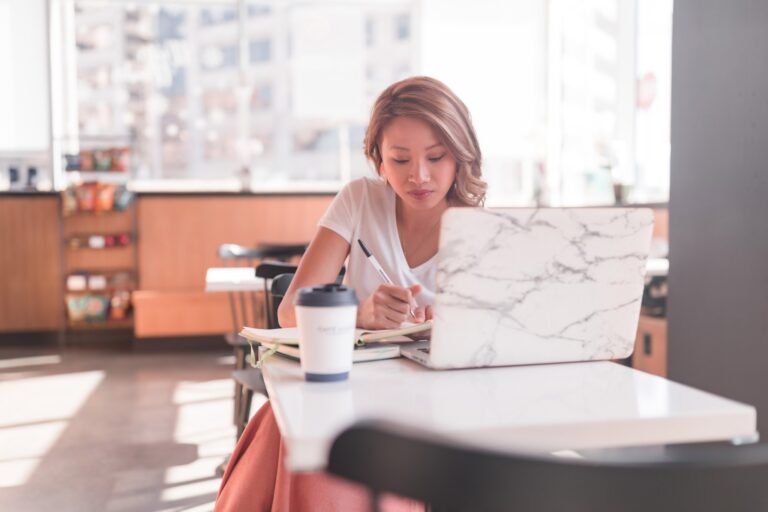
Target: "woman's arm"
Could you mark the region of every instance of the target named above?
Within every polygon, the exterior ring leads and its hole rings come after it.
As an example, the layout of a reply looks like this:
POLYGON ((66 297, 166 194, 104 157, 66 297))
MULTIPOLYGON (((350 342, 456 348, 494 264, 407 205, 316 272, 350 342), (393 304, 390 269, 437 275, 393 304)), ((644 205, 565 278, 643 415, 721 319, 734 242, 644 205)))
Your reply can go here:
MULTIPOLYGON (((334 282, 350 250, 350 244, 335 232, 327 228, 320 227, 299 264, 296 274, 278 309, 278 322, 283 327, 296 326, 295 308, 293 302, 296 292, 299 288, 334 282)), ((420 284, 407 288, 382 283, 370 297, 357 297, 360 301, 358 308, 357 323, 358 327, 373 329, 397 328, 405 321, 420 322, 431 317, 431 308, 413 308, 414 316, 409 316, 414 296, 420 292, 420 284)))
POLYGON ((296 274, 289 287, 278 309, 278 322, 282 327, 296 326, 295 310, 293 300, 296 292, 299 288, 334 282, 337 277, 350 250, 350 244, 335 232, 327 228, 320 227, 312 240, 299 265, 296 274))

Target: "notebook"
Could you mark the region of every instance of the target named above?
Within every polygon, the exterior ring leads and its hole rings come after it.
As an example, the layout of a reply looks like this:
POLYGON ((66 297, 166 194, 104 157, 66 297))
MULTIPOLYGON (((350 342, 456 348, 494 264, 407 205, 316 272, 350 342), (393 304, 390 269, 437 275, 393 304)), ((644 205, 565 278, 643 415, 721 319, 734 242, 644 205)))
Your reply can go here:
MULTIPOLYGON (((363 362, 397 358, 401 356, 399 344, 375 343, 354 346, 353 354, 353 363, 363 362)), ((300 360, 300 351, 298 346, 294 345, 273 344, 264 342, 260 344, 266 349, 266 354, 275 353, 281 354, 296 360, 300 360)))
MULTIPOLYGON (((384 330, 375 330, 355 329, 355 349, 353 353, 353 362, 361 362, 400 357, 400 344, 414 341, 410 336, 421 333, 426 334, 431 328, 431 320, 417 324, 404 324, 401 328, 384 330)), ((299 336, 297 328, 264 329, 248 327, 244 327, 239 334, 244 338, 259 343, 268 348, 270 352, 279 353, 299 360, 299 336)))
POLYGON ((628 357, 633 351, 643 289, 643 284, 653 225, 653 215, 650 209, 624 208, 586 208, 506 209, 450 208, 442 217, 437 264, 433 326, 430 345, 413 345, 401 350, 402 355, 431 368, 442 369, 615 359, 628 357))

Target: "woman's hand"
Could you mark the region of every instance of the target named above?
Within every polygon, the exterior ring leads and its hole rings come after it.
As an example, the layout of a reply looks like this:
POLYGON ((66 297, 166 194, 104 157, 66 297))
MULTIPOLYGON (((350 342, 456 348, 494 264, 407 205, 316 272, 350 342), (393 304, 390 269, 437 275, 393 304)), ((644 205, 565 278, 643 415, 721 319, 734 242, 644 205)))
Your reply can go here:
POLYGON ((369 329, 386 329, 399 328, 403 322, 419 323, 425 321, 428 308, 430 316, 432 307, 413 307, 413 297, 421 292, 421 286, 417 284, 407 288, 382 283, 373 294, 360 303, 358 308, 357 321, 358 327, 369 329))
MULTIPOLYGON (((414 309, 415 316, 421 318, 420 322, 432 320, 433 316, 433 308, 430 304, 426 306, 414 309)), ((405 336, 415 341, 423 341, 431 339, 431 329, 429 330, 411 334, 405 336)))

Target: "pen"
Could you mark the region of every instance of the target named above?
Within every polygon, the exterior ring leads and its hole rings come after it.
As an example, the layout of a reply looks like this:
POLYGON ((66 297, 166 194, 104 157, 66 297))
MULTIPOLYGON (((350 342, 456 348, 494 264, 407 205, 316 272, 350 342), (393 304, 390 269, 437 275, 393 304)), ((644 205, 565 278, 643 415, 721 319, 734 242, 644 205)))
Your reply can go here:
MULTIPOLYGON (((393 281, 389 277, 379 263, 376 258, 368 249, 361 239, 357 240, 367 259, 372 265, 384 281, 386 284, 394 285, 393 281)), ((413 319, 415 315, 409 304, 409 313, 413 319)))

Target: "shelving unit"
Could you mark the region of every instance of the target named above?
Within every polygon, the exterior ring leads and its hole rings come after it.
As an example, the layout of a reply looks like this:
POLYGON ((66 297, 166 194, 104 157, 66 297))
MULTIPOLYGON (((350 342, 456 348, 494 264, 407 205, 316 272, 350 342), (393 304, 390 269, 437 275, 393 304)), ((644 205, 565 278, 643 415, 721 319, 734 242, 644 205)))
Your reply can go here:
POLYGON ((133 318, 126 318, 128 319, 112 320, 98 323, 82 321, 67 321, 67 329, 72 332, 79 331, 115 330, 133 330, 133 318))
POLYGON ((129 176, 127 172, 117 171, 67 171, 66 174, 68 183, 88 182, 95 182, 117 184, 124 184, 128 182, 129 176))
POLYGON ((131 334, 133 329, 132 296, 138 283, 136 209, 132 194, 125 188, 131 176, 129 165, 130 151, 124 136, 91 138, 85 137, 67 146, 80 152, 69 155, 65 177, 67 188, 63 193, 61 233, 65 327, 65 337, 84 332, 90 333, 124 331, 131 334), (113 163, 118 158, 125 158, 117 170, 93 159, 110 158, 113 163), (84 163, 84 155, 91 159, 84 171, 73 167, 73 163, 84 163), (102 169, 93 170, 96 165, 102 169))
POLYGON ((133 201, 125 211, 63 213, 62 224, 62 239, 65 299, 66 329, 68 335, 77 331, 120 330, 132 330, 133 326, 132 311, 130 305, 125 310, 127 316, 123 317, 113 311, 114 298, 119 295, 128 298, 128 305, 138 280, 136 241, 136 224, 135 205, 133 201), (100 248, 87 246, 73 246, 70 241, 75 237, 87 242, 90 237, 113 237, 120 234, 128 235, 129 239, 124 245, 105 246, 100 248), (98 319, 102 315, 93 310, 82 319, 73 319, 71 300, 76 304, 81 304, 89 297, 96 297, 95 302, 90 302, 94 307, 106 300, 109 306, 104 314, 105 320, 98 319), (72 289, 72 276, 82 276, 73 278, 79 281, 77 289, 72 289), (95 289, 92 284, 94 278, 101 283, 95 289))

